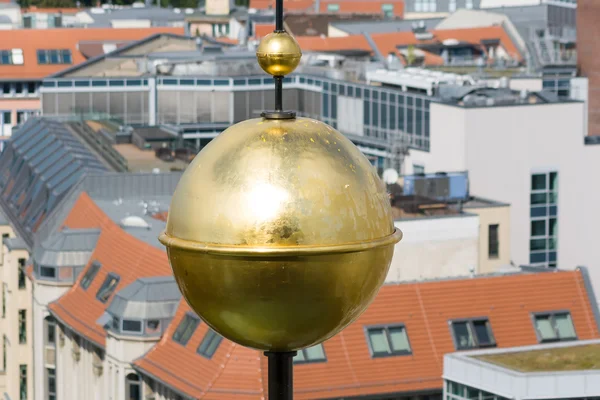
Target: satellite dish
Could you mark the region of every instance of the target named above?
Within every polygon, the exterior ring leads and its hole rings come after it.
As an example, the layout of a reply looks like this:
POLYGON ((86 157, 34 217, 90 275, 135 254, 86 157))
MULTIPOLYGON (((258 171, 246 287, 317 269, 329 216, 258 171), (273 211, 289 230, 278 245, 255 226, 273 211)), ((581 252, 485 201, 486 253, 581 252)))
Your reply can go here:
POLYGON ((394 169, 391 168, 387 169, 383 172, 383 181, 387 184, 389 185, 397 183, 399 176, 398 172, 394 169))

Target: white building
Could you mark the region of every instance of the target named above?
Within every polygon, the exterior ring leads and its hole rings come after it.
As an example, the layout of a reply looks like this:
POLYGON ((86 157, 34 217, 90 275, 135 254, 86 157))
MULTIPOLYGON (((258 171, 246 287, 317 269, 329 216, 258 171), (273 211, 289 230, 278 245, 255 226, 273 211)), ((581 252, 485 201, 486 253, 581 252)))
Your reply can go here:
POLYGON ((429 152, 411 150, 405 161, 407 170, 423 167, 426 172, 445 171, 469 171, 471 192, 511 204, 511 238, 512 260, 517 264, 569 268, 581 265, 589 266, 597 294, 600 289, 600 248, 596 243, 596 226, 589 221, 600 221, 600 211, 596 200, 600 194, 600 185, 591 175, 600 168, 600 147, 585 143, 585 104, 577 101, 547 101, 535 94, 509 95, 506 90, 482 89, 482 93, 472 92, 450 102, 431 103, 431 146, 429 152))
MULTIPOLYGON (((595 360, 600 349, 600 340, 578 341, 489 350, 480 350, 463 353, 452 353, 444 356, 444 398, 450 400, 484 399, 493 400, 511 399, 518 400, 575 399, 598 398, 600 394, 600 371, 596 365, 590 364, 590 359, 595 360)), ((550 325, 546 322, 537 325, 540 334, 553 334, 550 325)), ((556 332, 568 334, 569 327, 561 325, 556 332)))

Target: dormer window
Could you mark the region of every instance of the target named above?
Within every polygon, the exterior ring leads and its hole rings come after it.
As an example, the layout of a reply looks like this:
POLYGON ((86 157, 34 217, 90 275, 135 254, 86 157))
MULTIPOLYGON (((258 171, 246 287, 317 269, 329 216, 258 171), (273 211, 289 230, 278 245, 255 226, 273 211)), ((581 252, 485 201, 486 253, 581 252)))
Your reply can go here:
POLYGON ((23 49, 5 49, 7 50, 2 49, 0 52, 0 65, 24 65, 23 49))
POLYGON ((61 64, 72 64, 72 59, 71 50, 65 49, 46 49, 42 50, 37 50, 37 54, 38 64, 44 65, 48 64, 52 65, 61 64))

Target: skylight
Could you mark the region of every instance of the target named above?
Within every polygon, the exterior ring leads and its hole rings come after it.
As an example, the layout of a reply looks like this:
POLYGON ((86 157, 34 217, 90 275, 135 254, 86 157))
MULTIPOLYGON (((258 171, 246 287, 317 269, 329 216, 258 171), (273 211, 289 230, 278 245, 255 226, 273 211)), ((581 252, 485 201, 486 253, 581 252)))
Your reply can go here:
POLYGON ((93 262, 87 270, 80 282, 80 286, 84 289, 88 288, 95 277, 100 267, 100 264, 96 262, 93 262))
POLYGON ((173 340, 185 346, 191 337, 200 322, 199 318, 189 313, 184 316, 184 318, 177 328, 173 335, 173 340))
POLYGON ((371 327, 367 328, 367 338, 372 357, 378 357, 402 355, 412 354, 405 326, 401 325, 391 325, 387 326, 371 327))
POLYGON ((209 359, 213 356, 222 340, 222 337, 211 329, 210 328, 204 337, 197 350, 197 353, 209 359))
POLYGON ((323 362, 327 361, 327 360, 322 343, 314 346, 305 349, 299 350, 293 360, 294 364, 310 363, 319 362, 323 362))
POLYGON ((37 54, 38 64, 72 64, 72 59, 71 50, 65 49, 47 49, 43 50, 37 50, 37 54))
POLYGON ((0 65, 24 65, 23 49, 7 49, 5 50, 0 50, 0 65))
POLYGON ((451 321, 451 328, 456 350, 462 350, 471 349, 496 346, 496 344, 488 318, 478 318, 480 319, 460 320, 451 321))
POLYGON ((107 276, 102 285, 98 291, 96 295, 97 299, 104 303, 108 300, 108 299, 113 293, 115 289, 119 282, 120 278, 116 275, 111 273, 107 276))
POLYGON ((569 312, 550 312, 548 313, 539 313, 534 316, 535 327, 538 335, 539 342, 547 342, 573 340, 577 339, 577 337, 573 323, 569 312))

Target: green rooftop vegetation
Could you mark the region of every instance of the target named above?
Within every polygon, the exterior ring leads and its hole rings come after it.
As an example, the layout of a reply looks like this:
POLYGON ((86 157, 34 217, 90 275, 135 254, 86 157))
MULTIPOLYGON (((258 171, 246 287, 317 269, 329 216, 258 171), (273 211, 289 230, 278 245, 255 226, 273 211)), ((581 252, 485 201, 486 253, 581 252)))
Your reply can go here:
POLYGON ((537 372, 570 371, 600 369, 600 344, 587 345, 518 352, 477 356, 475 358, 510 369, 522 372, 537 372))

